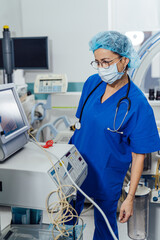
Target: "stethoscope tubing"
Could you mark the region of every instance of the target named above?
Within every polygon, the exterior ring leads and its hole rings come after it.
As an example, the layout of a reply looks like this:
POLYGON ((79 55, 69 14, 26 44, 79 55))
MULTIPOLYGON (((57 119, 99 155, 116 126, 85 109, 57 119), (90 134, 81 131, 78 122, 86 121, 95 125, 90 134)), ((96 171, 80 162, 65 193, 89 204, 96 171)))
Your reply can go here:
POLYGON ((103 81, 102 81, 97 85, 96 86, 91 92, 90 92, 85 101, 82 107, 80 115, 79 121, 81 124, 81 121, 83 110, 88 100, 91 95, 99 86, 103 81))
MULTIPOLYGON (((131 101, 129 97, 128 97, 130 89, 130 78, 128 75, 128 86, 126 95, 123 97, 118 101, 115 115, 114 120, 114 128, 113 130, 109 128, 106 129, 110 131, 112 132, 115 132, 123 134, 123 132, 119 132, 119 130, 123 123, 130 109, 131 105, 131 101), (117 129, 116 131, 115 126, 116 118, 118 111, 119 107, 123 100, 124 100, 127 99, 128 103, 127 111, 123 119, 121 124, 120 125, 117 129)), ((100 86, 103 81, 101 81, 101 82, 97 84, 95 88, 90 92, 85 101, 82 107, 79 119, 79 123, 78 121, 77 124, 78 128, 76 129, 80 129, 81 125, 81 121, 84 108, 89 98, 96 89, 100 86)))

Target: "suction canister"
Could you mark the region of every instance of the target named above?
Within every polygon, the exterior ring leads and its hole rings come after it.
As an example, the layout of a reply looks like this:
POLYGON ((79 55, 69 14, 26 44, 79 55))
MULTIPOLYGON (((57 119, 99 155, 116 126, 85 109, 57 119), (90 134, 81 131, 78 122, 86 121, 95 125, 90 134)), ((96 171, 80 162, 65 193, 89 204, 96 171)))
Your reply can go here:
MULTIPOLYGON (((149 219, 149 209, 150 193, 151 189, 142 185, 138 185, 137 190, 135 196, 133 210, 133 216, 130 217, 127 223, 128 231, 128 235, 131 239, 136 240, 143 240, 147 239, 148 235, 149 219)), ((126 193, 128 193, 129 189, 129 186, 125 188, 126 193)))

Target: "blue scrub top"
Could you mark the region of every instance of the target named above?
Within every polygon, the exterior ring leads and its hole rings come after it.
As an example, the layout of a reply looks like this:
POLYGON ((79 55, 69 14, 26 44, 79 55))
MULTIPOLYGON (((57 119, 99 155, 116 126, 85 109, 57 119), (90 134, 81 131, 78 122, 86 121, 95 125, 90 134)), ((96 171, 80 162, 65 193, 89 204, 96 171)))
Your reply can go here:
MULTIPOLYGON (((154 116, 153 111, 147 100, 139 88, 131 81, 130 89, 128 97, 131 99, 131 108, 122 126, 118 131, 123 131, 123 134, 108 131, 107 128, 113 129, 113 125, 117 104, 121 97, 126 96, 128 85, 128 83, 101 104, 101 100, 106 88, 106 83, 102 82, 89 98, 83 110, 80 129, 75 131, 70 141, 70 143, 74 144, 88 164, 88 175, 81 188, 91 197, 107 200, 111 202, 111 208, 113 201, 117 202, 120 196, 124 178, 128 169, 132 159, 131 152, 144 154, 154 152, 160 150, 160 140, 154 116)), ((97 73, 87 79, 84 85, 76 116, 79 119, 83 104, 89 94, 101 80, 101 79, 97 73)), ((128 104, 127 99, 120 104, 120 105, 116 120, 115 130, 119 127, 127 110, 128 104)))

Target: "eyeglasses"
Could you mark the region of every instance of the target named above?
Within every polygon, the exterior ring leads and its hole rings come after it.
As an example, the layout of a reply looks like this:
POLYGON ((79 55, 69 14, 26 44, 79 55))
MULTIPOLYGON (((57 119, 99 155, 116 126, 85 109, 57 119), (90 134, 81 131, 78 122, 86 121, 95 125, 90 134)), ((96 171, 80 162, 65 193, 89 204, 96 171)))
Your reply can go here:
POLYGON ((113 61, 116 59, 120 58, 118 57, 116 58, 115 58, 109 61, 104 60, 101 62, 97 61, 93 61, 90 63, 91 65, 94 69, 98 70, 100 66, 103 68, 108 69, 113 61))

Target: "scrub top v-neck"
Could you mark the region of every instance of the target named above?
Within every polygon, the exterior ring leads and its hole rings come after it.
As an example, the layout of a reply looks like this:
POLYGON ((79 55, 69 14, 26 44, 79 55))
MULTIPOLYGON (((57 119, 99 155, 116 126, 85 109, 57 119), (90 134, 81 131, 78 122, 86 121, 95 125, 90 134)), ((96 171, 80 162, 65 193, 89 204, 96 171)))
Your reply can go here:
MULTIPOLYGON (((151 108, 142 92, 137 88, 135 84, 131 81, 129 96, 131 100, 131 108, 120 130, 125 134, 121 134, 108 131, 107 128, 113 129, 113 122, 118 101, 126 95, 128 84, 125 85, 102 103, 101 100, 106 88, 106 83, 102 82, 96 90, 90 96, 83 110, 83 113, 81 121, 81 128, 75 131, 70 141, 70 143, 74 144, 82 155, 88 164, 88 175, 82 186, 82 188, 89 196, 110 201, 118 201, 121 191, 124 178, 131 162, 131 152, 140 153, 148 153, 156 151, 160 149, 160 141, 152 109, 151 108)), ((89 94, 101 80, 98 74, 92 76, 85 82, 76 115, 79 119, 83 104, 89 94)), ((127 104, 125 101, 120 106, 117 116, 116 124, 115 128, 119 126, 122 121, 127 109, 127 104)))

